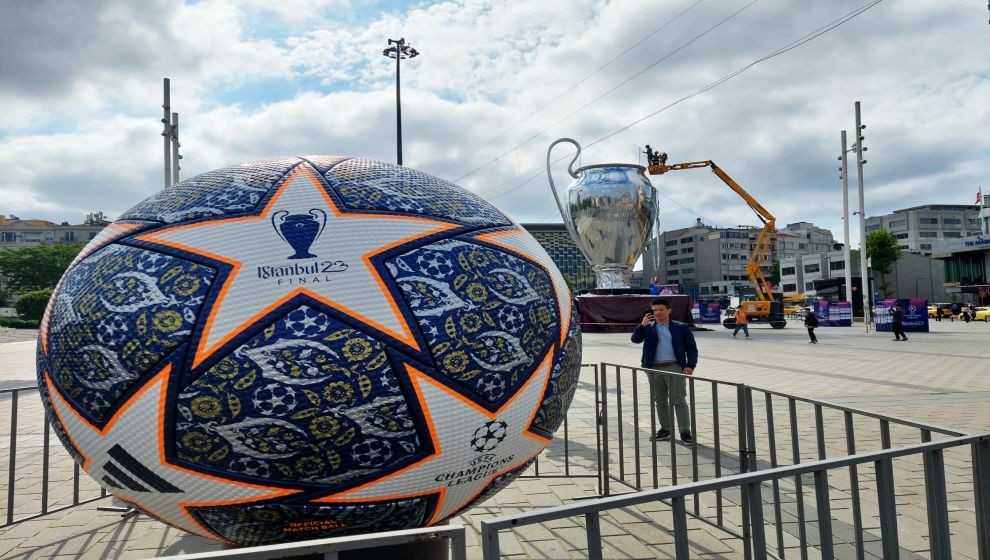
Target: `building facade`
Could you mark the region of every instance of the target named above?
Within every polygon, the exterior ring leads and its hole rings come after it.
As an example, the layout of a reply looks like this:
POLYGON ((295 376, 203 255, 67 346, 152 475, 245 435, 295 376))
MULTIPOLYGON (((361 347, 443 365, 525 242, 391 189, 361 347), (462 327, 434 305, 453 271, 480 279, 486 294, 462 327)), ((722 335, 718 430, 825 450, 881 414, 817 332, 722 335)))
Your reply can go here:
POLYGON ((557 224, 521 224, 540 244, 548 254, 561 272, 571 289, 574 293, 595 288, 596 278, 592 267, 571 237, 563 223, 557 224))
MULTIPOLYGON (((780 286, 785 296, 802 295, 807 297, 838 296, 845 293, 845 288, 829 289, 827 293, 821 293, 821 287, 833 284, 844 286, 846 264, 843 251, 832 252, 781 259, 781 279, 780 286)), ((942 261, 924 255, 904 253, 885 278, 890 297, 908 298, 917 297, 940 303, 951 301, 951 294, 945 289, 946 267, 942 261)), ((862 280, 859 259, 853 254, 849 266, 854 289, 848 297, 860 300, 862 296, 857 293, 862 280)), ((880 290, 884 280, 871 270, 870 284, 874 292, 880 290)))
POLYGON ((981 228, 980 232, 959 239, 951 238, 938 241, 933 244, 933 256, 945 264, 944 287, 955 301, 974 303, 986 305, 990 304, 990 244, 990 201, 981 198, 977 214, 981 228))
POLYGON ((973 236, 986 231, 985 215, 981 217, 981 205, 925 205, 893 211, 893 213, 880 216, 868 217, 866 221, 866 232, 885 230, 894 234, 900 247, 907 252, 932 256, 936 242, 949 239, 958 239, 973 236))
MULTIPOLYGON (((644 254, 644 276, 648 278, 659 276, 661 284, 680 283, 686 291, 697 289, 699 297, 706 298, 716 296, 748 296, 753 290, 746 268, 761 228, 753 226, 741 226, 733 228, 719 228, 708 226, 698 219, 694 226, 663 232, 658 239, 650 241, 644 254)), ((834 238, 829 230, 817 227, 808 222, 797 222, 777 231, 769 253, 761 264, 762 272, 769 278, 780 253, 793 257, 818 252, 826 252, 835 248, 834 238)))
POLYGON ((839 248, 836 244, 832 232, 808 222, 798 222, 789 224, 784 228, 778 230, 775 247, 777 259, 781 261, 788 258, 794 258, 802 255, 819 254, 824 254, 839 248))
POLYGON ((93 238, 109 223, 101 212, 95 212, 88 215, 83 223, 74 225, 67 222, 59 224, 44 220, 32 219, 21 219, 13 215, 5 217, 0 216, 0 249, 12 249, 37 246, 50 246, 63 243, 86 243, 93 238))

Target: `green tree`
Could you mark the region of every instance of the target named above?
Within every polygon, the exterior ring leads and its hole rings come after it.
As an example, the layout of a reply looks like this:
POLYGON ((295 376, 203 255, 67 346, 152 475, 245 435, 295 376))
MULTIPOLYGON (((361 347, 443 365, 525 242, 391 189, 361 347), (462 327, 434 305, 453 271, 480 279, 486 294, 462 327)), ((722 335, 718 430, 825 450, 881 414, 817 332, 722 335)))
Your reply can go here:
POLYGON ((46 288, 54 288, 68 266, 82 248, 83 244, 58 244, 53 246, 42 246, 14 249, 0 250, 0 273, 9 279, 8 287, 10 291, 14 293, 39 290, 46 288))
POLYGON ((779 286, 780 282, 780 265, 779 261, 775 261, 772 265, 770 273, 767 278, 775 287, 779 286))
POLYGON ((41 320, 48 302, 52 295, 53 289, 49 288, 45 288, 40 290, 30 291, 22 293, 15 305, 18 314, 29 320, 41 320))
POLYGON ((878 230, 867 234, 866 243, 867 256, 871 261, 873 270, 880 274, 880 289, 885 297, 890 297, 892 293, 886 277, 892 270, 895 264, 901 257, 902 251, 894 234, 885 230, 878 230))

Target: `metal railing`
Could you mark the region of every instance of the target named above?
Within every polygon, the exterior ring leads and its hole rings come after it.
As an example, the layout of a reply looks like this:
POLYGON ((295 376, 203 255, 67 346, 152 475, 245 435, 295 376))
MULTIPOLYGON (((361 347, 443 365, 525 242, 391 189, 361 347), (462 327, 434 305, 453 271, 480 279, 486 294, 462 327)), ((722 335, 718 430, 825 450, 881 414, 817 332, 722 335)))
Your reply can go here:
POLYGON ((0 411, 6 410, 7 414, 1 416, 0 425, 5 425, 8 429, 7 437, 0 441, 0 457, 6 456, 6 476, 3 480, 1 506, 4 513, 0 528, 34 519, 106 497, 108 492, 83 474, 79 466, 64 450, 59 442, 51 446, 51 427, 47 415, 41 412, 44 421, 40 427, 35 420, 29 426, 20 413, 22 406, 30 409, 32 420, 36 418, 41 405, 37 387, 29 387, 0 390, 0 411), (73 464, 69 475, 68 463, 73 464))
POLYGON ((580 405, 572 403, 558 432, 561 437, 554 437, 550 444, 534 461, 531 474, 522 474, 518 478, 566 478, 570 479, 581 478, 595 478, 598 482, 598 493, 602 494, 604 485, 601 437, 597 415, 601 408, 601 394, 599 388, 599 364, 581 364, 582 373, 589 372, 594 380, 595 403, 592 411, 584 411, 580 405), (583 422, 589 421, 595 429, 596 442, 594 456, 580 456, 577 461, 572 454, 572 441, 570 432, 571 416, 580 416, 579 420, 583 422), (542 466, 548 463, 552 466, 548 469, 542 466))
MULTIPOLYGON (((603 539, 600 529, 603 512, 661 502, 669 505, 672 521, 673 549, 676 559, 692 558, 688 529, 687 498, 733 489, 748 497, 750 504, 764 504, 763 485, 811 475, 814 479, 820 557, 825 560, 835 558, 828 477, 830 472, 872 463, 875 476, 883 559, 901 559, 897 522, 898 517, 893 464, 894 459, 921 456, 926 467, 926 491, 928 498, 928 524, 931 558, 940 559, 952 558, 945 479, 944 450, 967 445, 971 447, 977 555, 980 560, 990 559, 990 435, 969 435, 907 446, 732 475, 716 479, 689 483, 671 487, 602 498, 532 512, 509 515, 481 521, 482 550, 485 560, 500 558, 500 532, 561 519, 583 517, 588 556, 592 560, 603 559, 603 539)), ((747 513, 752 536, 744 543, 744 556, 761 560, 773 556, 768 549, 763 507, 754 507, 747 513)), ((864 545, 861 540, 855 547, 856 557, 865 557, 864 545)), ((802 555, 807 555, 807 544, 802 542, 802 555)))
POLYGON ((461 525, 442 526, 341 537, 245 548, 231 550, 158 557, 164 560, 199 560, 212 559, 235 560, 270 560, 296 558, 301 556, 322 554, 325 560, 336 560, 341 552, 435 542, 442 540, 450 541, 447 558, 454 560, 466 560, 466 548, 465 527, 461 525))

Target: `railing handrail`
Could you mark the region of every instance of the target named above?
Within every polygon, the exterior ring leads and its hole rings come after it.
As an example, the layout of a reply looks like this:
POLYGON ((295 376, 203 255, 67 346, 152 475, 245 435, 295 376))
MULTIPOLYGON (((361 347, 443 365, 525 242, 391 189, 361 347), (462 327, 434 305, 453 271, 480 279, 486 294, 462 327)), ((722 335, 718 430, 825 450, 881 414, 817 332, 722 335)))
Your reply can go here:
POLYGON ((749 389, 767 394, 811 404, 819 405, 837 410, 858 414, 880 420, 885 420, 897 424, 952 436, 979 435, 978 433, 968 432, 961 432, 956 429, 913 421, 899 417, 881 414, 863 409, 788 393, 747 384, 712 379, 694 375, 687 375, 650 369, 639 366, 633 366, 606 362, 602 362, 602 366, 609 366, 636 371, 647 371, 663 373, 669 375, 687 378, 736 387, 743 386, 749 389))
POLYGON ((605 366, 612 366, 617 368, 628 369, 637 371, 662 373, 667 375, 708 382, 713 384, 724 385, 733 387, 748 386, 742 383, 716 379, 695 375, 689 375, 639 366, 635 366, 605 362, 600 363, 605 366))
POLYGON ((648 490, 615 496, 610 496, 549 508, 531 513, 512 514, 481 521, 483 538, 487 532, 593 513, 605 510, 628 507, 675 498, 791 477, 866 463, 945 449, 974 443, 985 439, 990 440, 990 433, 967 435, 939 441, 914 444, 906 446, 778 467, 773 469, 754 471, 703 481, 681 484, 673 487, 648 490))
POLYGON ((186 554, 164 557, 159 557, 163 560, 195 560, 218 559, 255 560, 270 560, 292 556, 319 554, 406 544, 436 540, 442 538, 451 539, 452 560, 466 560, 466 534, 464 525, 436 526, 324 539, 320 539, 219 551, 186 554))

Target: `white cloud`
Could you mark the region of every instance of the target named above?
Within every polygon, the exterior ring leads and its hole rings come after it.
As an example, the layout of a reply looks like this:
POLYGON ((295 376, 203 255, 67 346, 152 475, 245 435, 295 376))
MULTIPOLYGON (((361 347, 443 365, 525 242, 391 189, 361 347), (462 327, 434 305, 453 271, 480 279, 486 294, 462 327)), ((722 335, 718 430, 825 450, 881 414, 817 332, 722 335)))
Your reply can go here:
MULTIPOLYGON (((0 72, 18 77, 0 84, 0 104, 15 109, 0 117, 0 164, 7 170, 0 182, 4 211, 56 220, 73 219, 97 199, 112 216, 160 188, 160 77, 173 79, 173 108, 182 115, 183 177, 239 161, 290 154, 334 153, 394 161, 394 61, 380 55, 387 39, 403 36, 423 55, 402 65, 404 163, 452 180, 480 167, 460 183, 484 195, 522 222, 558 219, 543 173, 546 147, 559 136, 573 136, 586 146, 700 89, 861 5, 857 0, 813 4, 756 2, 709 33, 694 39, 749 2, 703 2, 571 91, 569 87, 696 2, 684 0, 661 9, 630 0, 560 2, 447 2, 418 4, 404 11, 365 13, 358 4, 334 1, 272 4, 258 0, 136 4, 109 1, 78 14, 58 3, 18 1, 1 29, 0 52, 15 43, 31 45, 17 58, 0 56, 0 72), (71 168, 72 188, 57 187, 65 168, 71 168), (597 101, 592 101, 655 62, 654 66, 597 101), (84 22, 80 29, 59 25, 71 17, 84 22)), ((928 203, 970 203, 990 164, 988 62, 976 46, 986 41, 986 7, 961 0, 884 2, 814 41, 757 65, 712 90, 682 102, 587 149, 581 163, 639 161, 644 143, 668 151, 672 161, 713 159, 778 217, 778 223, 813 221, 841 233, 841 191, 836 162, 841 128, 853 132, 853 102, 861 99, 867 139, 867 214, 928 203)), ((654 178, 665 196, 664 227, 684 227, 699 217, 722 226, 757 222, 743 202, 710 173, 698 169, 654 178)))

